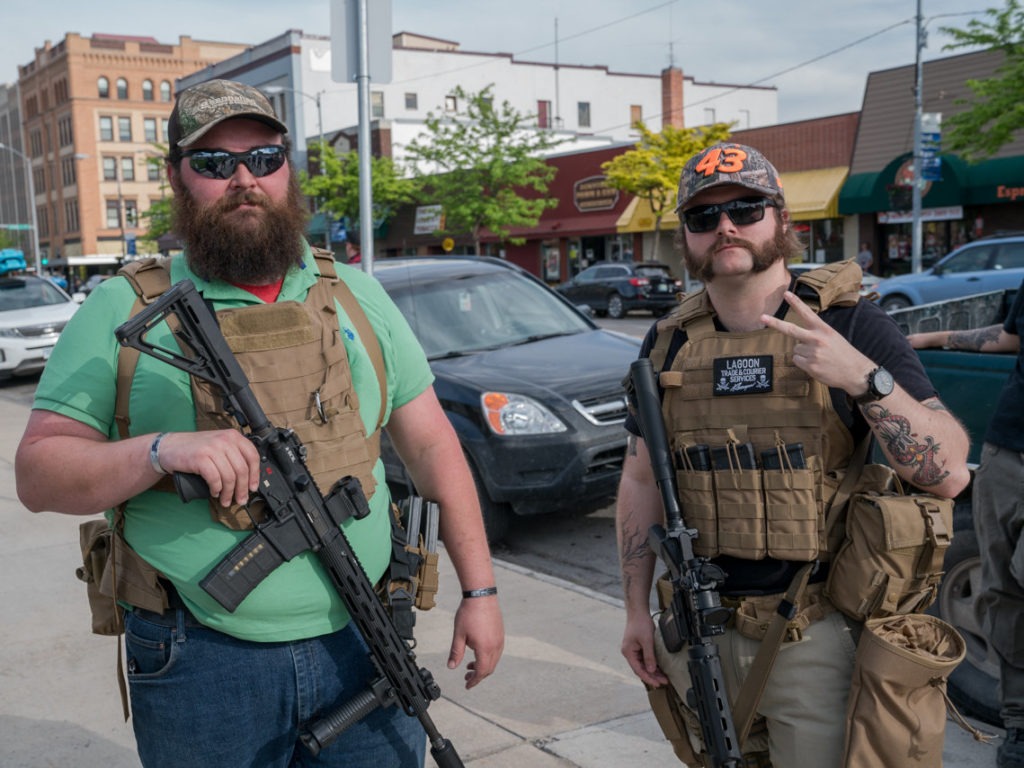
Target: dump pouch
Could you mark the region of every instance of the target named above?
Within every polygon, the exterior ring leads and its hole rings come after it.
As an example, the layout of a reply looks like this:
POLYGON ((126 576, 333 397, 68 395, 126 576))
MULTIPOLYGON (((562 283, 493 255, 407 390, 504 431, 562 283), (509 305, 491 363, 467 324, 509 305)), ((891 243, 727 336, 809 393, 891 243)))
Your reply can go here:
POLYGON ((947 708, 954 717, 962 721, 946 694, 946 680, 967 652, 965 642, 955 628, 932 615, 909 615, 867 620, 858 645, 848 708, 844 768, 941 768, 947 708))

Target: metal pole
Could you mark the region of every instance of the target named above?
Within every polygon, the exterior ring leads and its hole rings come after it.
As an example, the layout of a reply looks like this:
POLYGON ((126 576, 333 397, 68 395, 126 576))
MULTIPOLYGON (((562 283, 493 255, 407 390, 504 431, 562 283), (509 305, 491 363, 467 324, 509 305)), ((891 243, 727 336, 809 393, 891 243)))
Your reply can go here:
POLYGON ((922 97, 923 67, 921 52, 924 44, 924 33, 922 17, 922 0, 917 0, 917 35, 916 42, 915 105, 913 147, 912 227, 911 273, 918 273, 922 271, 922 224, 921 220, 922 198, 922 119, 923 101, 922 97))
POLYGON ((0 143, 0 148, 7 149, 15 155, 21 157, 24 162, 26 171, 26 181, 28 189, 32 233, 33 241, 34 259, 36 274, 41 274, 41 260, 34 183, 31 159, 24 153, 8 145, 0 143))
POLYGON ((123 169, 119 161, 115 175, 117 186, 119 224, 121 243, 121 258, 122 264, 126 261, 127 255, 125 234, 125 219, 124 200, 122 192, 121 180, 123 169))
POLYGON ((373 267, 372 196, 371 173, 369 63, 368 45, 369 29, 367 0, 359 0, 358 6, 359 36, 359 59, 357 80, 358 84, 359 125, 358 132, 358 159, 359 175, 361 263, 365 272, 372 275, 373 267))

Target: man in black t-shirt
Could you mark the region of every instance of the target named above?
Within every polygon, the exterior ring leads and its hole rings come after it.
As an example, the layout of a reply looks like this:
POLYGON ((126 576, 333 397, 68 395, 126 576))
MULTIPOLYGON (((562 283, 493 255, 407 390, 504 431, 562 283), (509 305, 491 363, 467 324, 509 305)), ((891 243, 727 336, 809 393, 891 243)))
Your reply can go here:
POLYGON ((977 602, 983 627, 1000 660, 1001 713, 1007 734, 998 751, 997 768, 1024 768, 1024 503, 1024 351, 1019 338, 1024 325, 1024 286, 1023 282, 1004 324, 966 331, 942 331, 910 335, 908 339, 915 348, 941 347, 960 350, 1017 354, 1017 362, 1004 387, 985 436, 980 465, 975 475, 972 498, 973 519, 980 547, 982 567, 981 594, 977 602))
MULTIPOLYGON (((835 456, 871 430, 892 467, 906 481, 936 495, 953 497, 968 484, 966 433, 938 400, 920 364, 896 326, 876 307, 862 301, 853 306, 828 306, 820 316, 799 298, 785 263, 803 252, 790 221, 778 172, 759 151, 741 144, 719 144, 699 152, 683 167, 678 196, 680 230, 677 237, 688 273, 705 284, 701 297, 684 297, 682 308, 694 308, 701 335, 671 329, 665 364, 657 363, 661 383, 674 384, 663 395, 676 434, 702 431, 710 417, 692 402, 707 404, 720 415, 729 408, 757 419, 771 397, 773 408, 787 408, 785 392, 808 391, 825 409, 813 416, 842 438, 830 449, 832 466, 846 466, 848 456, 835 456), (729 373, 738 361, 756 361, 767 380, 729 373), (741 349, 743 358, 731 357, 719 348, 741 349), (731 374, 733 387, 720 386, 731 374)), ((843 615, 834 612, 817 616, 798 642, 787 643, 779 653, 757 710, 767 724, 765 738, 749 738, 747 752, 769 751, 773 766, 839 768, 845 743, 846 706, 852 675, 855 646, 843 615)), ((626 426, 631 430, 617 499, 616 520, 627 615, 621 650, 636 675, 652 689, 669 684, 669 677, 660 666, 649 600, 657 557, 647 541, 650 526, 664 522, 662 503, 645 441, 634 424, 626 426)), ((800 562, 766 558, 762 551, 745 557, 742 545, 725 566, 728 576, 721 592, 736 599, 762 598, 777 605, 800 562)), ((761 642, 731 627, 717 640, 730 697, 747 675, 761 642)), ((658 360, 666 338, 651 331, 641 354, 658 360)))

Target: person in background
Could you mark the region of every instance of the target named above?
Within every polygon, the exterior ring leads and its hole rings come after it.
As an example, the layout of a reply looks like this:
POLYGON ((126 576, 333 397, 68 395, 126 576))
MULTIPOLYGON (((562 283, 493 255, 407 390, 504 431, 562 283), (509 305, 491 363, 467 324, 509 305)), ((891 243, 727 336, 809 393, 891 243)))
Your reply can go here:
POLYGON ((857 255, 856 259, 857 263, 861 268, 862 272, 868 273, 874 261, 872 252, 868 243, 865 242, 861 244, 861 249, 857 255))
POLYGON ((1024 503, 1024 385, 1024 351, 1021 344, 1021 333, 1024 328, 1024 286, 1022 282, 1004 323, 972 330, 928 332, 908 335, 908 340, 916 350, 933 347, 989 353, 1008 353, 1017 355, 1016 363, 1005 384, 984 438, 979 467, 975 474, 972 492, 972 514, 981 556, 981 593, 976 603, 982 628, 999 657, 1001 714, 1007 735, 997 750, 997 768, 1024 768, 1024 503))
MULTIPOLYGON (((260 460, 256 448, 239 429, 217 427, 221 397, 206 406, 202 387, 177 368, 142 354, 130 383, 127 434, 122 438, 117 421, 119 347, 113 331, 127 319, 138 295, 124 274, 101 282, 62 333, 37 388, 35 404, 15 458, 19 498, 29 510, 82 515, 122 509, 124 548, 157 573, 167 608, 161 612, 130 605, 124 613, 127 671, 138 752, 145 768, 251 766, 280 768, 314 764, 300 749, 299 730, 364 691, 378 675, 340 597, 317 557, 308 550, 279 565, 230 613, 200 587, 200 580, 249 534, 246 503, 259 486, 260 460), (211 499, 184 503, 161 483, 172 473, 198 473, 209 488, 211 499)), ((448 667, 455 669, 472 649, 464 682, 472 688, 493 672, 503 649, 504 632, 478 498, 457 438, 439 405, 425 356, 400 312, 373 278, 314 254, 303 236, 306 218, 284 126, 260 91, 239 83, 215 79, 179 93, 169 121, 168 177, 174 193, 175 228, 187 243, 183 254, 168 261, 170 284, 190 279, 213 309, 239 319, 236 353, 259 402, 267 391, 300 404, 294 425, 321 492, 345 475, 358 476, 369 503, 369 516, 344 522, 344 530, 371 582, 376 583, 391 563, 391 505, 379 452, 379 417, 420 492, 441 506, 440 534, 464 592, 454 620, 448 667), (344 280, 369 324, 361 324, 333 297, 337 280, 344 280), (310 407, 309 383, 316 381, 316 409, 310 407), (371 340, 384 360, 378 367, 371 356, 371 340), (361 326, 376 339, 360 339, 361 326)), ((424 763, 425 735, 418 720, 393 706, 375 709, 320 753, 314 765, 353 768, 418 768, 424 763)))
MULTIPOLYGON (((817 270, 827 286, 802 295, 821 303, 817 312, 797 296, 811 284, 789 273, 785 265, 803 250, 792 228, 778 171, 757 149, 737 144, 719 144, 701 151, 685 164, 679 184, 677 240, 688 272, 705 285, 647 333, 639 356, 651 358, 663 400, 662 408, 679 475, 686 475, 685 449, 706 446, 712 454, 749 445, 752 458, 777 448, 778 434, 790 435, 784 443, 802 446, 808 466, 821 466, 823 475, 847 467, 858 444, 871 432, 900 478, 931 493, 952 498, 969 483, 967 434, 940 402, 920 362, 894 322, 876 305, 858 298, 861 270, 842 263, 817 270), (849 297, 830 306, 823 295, 849 297)), ((756 711, 767 727, 747 740, 744 751, 754 761, 767 755, 777 768, 839 768, 844 750, 846 713, 855 653, 853 630, 862 626, 827 605, 821 593, 829 569, 822 563, 809 579, 756 711)), ((647 534, 653 524, 664 523, 661 497, 638 424, 632 416, 625 421, 629 436, 616 505, 617 532, 626 606, 626 625, 620 649, 635 674, 652 690, 670 684, 666 669, 685 669, 686 649, 669 655, 652 619, 650 601, 656 558, 647 534)), ((681 501, 684 516, 698 504, 705 514, 685 518, 698 532, 696 546, 726 573, 721 599, 741 614, 772 616, 799 570, 823 556, 817 507, 792 496, 788 510, 806 504, 809 522, 800 552, 763 548, 755 535, 726 537, 731 521, 716 519, 720 507, 739 508, 736 498, 718 499, 717 483, 692 488, 696 497, 681 501)), ((741 633, 739 620, 717 639, 730 698, 741 686, 761 645, 753 626, 741 633)), ((687 686, 671 681, 683 702, 687 686)), ((693 711, 678 713, 692 727, 693 711)))

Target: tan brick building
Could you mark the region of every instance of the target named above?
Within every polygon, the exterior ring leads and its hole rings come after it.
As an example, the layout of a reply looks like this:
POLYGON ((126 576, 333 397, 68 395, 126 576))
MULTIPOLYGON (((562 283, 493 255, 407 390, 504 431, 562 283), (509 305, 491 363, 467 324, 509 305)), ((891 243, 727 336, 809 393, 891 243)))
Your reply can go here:
POLYGON ((166 145, 166 124, 172 108, 175 80, 246 49, 242 44, 200 41, 182 35, 177 44, 163 44, 152 38, 95 34, 90 38, 69 32, 60 43, 36 48, 34 61, 19 67, 19 85, 25 153, 31 161, 41 256, 46 267, 82 277, 88 272, 112 269, 120 258, 156 249, 145 237, 145 219, 140 215, 165 193, 162 164, 146 159, 160 157, 166 145))

